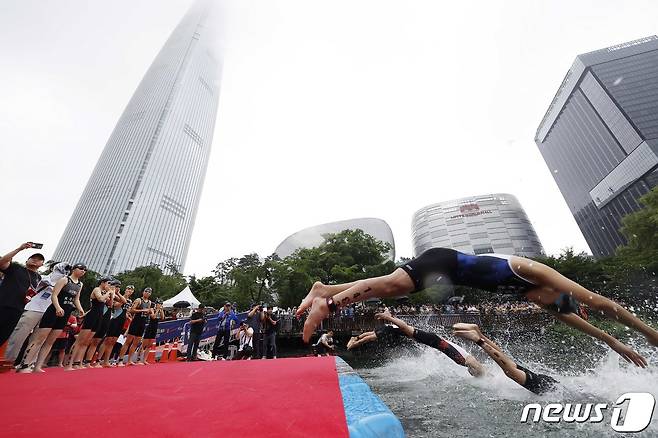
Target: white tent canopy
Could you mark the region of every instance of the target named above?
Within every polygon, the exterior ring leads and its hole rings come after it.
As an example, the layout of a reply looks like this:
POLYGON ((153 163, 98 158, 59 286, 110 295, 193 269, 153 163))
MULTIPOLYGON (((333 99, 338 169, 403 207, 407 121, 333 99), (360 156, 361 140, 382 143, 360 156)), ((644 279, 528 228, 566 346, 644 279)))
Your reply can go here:
POLYGON ((200 302, 193 294, 188 285, 183 290, 173 297, 163 302, 163 307, 173 307, 174 304, 179 301, 185 301, 189 302, 192 308, 196 308, 199 306, 200 302))

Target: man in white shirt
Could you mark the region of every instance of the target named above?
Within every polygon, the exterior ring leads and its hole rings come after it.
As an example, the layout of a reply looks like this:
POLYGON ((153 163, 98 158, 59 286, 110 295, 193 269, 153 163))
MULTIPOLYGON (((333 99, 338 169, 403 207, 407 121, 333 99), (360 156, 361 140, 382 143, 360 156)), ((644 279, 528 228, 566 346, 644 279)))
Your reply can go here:
POLYGON ((335 351, 335 348, 333 338, 333 331, 329 330, 328 332, 321 335, 317 343, 313 345, 315 347, 318 356, 324 355, 329 356, 329 351, 335 351))
POLYGON ((20 319, 9 338, 5 355, 5 360, 14 362, 16 360, 26 340, 39 323, 45 311, 52 302, 51 297, 54 284, 61 278, 69 274, 70 264, 67 262, 62 262, 55 265, 52 270, 51 274, 42 278, 37 286, 37 294, 32 297, 29 302, 25 305, 25 309, 20 319))

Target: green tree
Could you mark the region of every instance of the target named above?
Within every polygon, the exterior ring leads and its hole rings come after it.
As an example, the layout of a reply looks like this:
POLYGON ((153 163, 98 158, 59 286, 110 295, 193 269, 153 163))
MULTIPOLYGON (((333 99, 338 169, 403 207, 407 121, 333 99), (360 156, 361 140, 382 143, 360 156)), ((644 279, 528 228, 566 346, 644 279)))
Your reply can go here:
POLYGON ((171 274, 165 274, 158 265, 141 266, 114 276, 122 282, 122 288, 130 284, 135 286, 136 295, 138 298, 145 287, 151 287, 153 290, 152 299, 159 298, 165 300, 174 296, 187 286, 187 282, 183 276, 176 270, 172 271, 170 270, 171 274))
POLYGON ((283 260, 271 259, 271 270, 272 290, 278 295, 280 306, 289 307, 297 305, 306 294, 314 282, 319 280, 326 284, 333 284, 344 283, 366 278, 388 274, 395 269, 395 264, 387 259, 391 248, 389 244, 381 241, 367 234, 362 230, 347 230, 334 234, 328 234, 324 236, 324 242, 317 247, 299 249, 283 260))
POLYGON ((626 238, 628 243, 617 250, 617 255, 621 262, 627 267, 644 269, 655 273, 658 269, 658 187, 654 187, 650 192, 639 199, 640 204, 644 205, 642 209, 623 218, 621 232, 626 238))

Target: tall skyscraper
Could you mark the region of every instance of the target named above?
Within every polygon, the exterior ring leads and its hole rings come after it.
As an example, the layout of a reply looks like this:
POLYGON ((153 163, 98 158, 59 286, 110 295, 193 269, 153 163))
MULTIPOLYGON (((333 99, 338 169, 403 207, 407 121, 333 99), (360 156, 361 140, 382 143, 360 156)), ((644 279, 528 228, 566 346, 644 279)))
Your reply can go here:
POLYGON ((157 264, 164 268, 172 263, 182 270, 186 257, 209 158, 218 102, 221 65, 214 49, 215 45, 211 23, 207 22, 210 13, 211 1, 196 1, 172 33, 146 73, 119 120, 107 143, 57 247, 52 259, 85 262, 92 269, 102 273, 115 273, 145 265, 157 264))
POLYGON ((625 240, 619 231, 623 216, 638 210, 638 199, 658 184, 658 37, 652 36, 577 56, 556 94, 536 133, 535 141, 594 255, 599 257, 612 255, 625 240))
POLYGON ((510 194, 496 193, 462 198, 430 205, 420 209, 413 215, 412 226, 413 254, 417 256, 431 247, 446 247, 473 254, 494 253, 532 257, 543 254, 543 248, 532 225, 516 197, 510 194))

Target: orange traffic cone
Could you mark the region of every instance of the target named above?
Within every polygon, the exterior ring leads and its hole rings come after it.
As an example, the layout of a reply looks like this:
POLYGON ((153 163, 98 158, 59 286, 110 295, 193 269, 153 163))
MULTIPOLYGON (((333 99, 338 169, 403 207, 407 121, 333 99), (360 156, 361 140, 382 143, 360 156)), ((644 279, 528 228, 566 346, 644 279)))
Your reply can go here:
POLYGON ((6 342, 1 345, 0 346, 0 373, 8 372, 13 370, 13 362, 11 361, 6 361, 5 358, 5 352, 7 345, 8 342, 6 342))
POLYGON ((148 352, 146 359, 146 362, 149 363, 156 363, 155 354, 156 356, 156 351, 154 347, 152 347, 148 352))
POLYGON ((177 341, 175 341, 173 345, 171 351, 170 349, 169 358, 168 356, 169 361, 177 361, 178 345, 177 341))
POLYGON ((8 340, 1 345, 0 346, 0 361, 4 361, 5 359, 4 355, 8 344, 8 340))
POLYGON ((168 358, 170 350, 170 344, 168 343, 166 343, 163 349, 161 358, 160 359, 160 363, 163 363, 168 361, 168 358))

